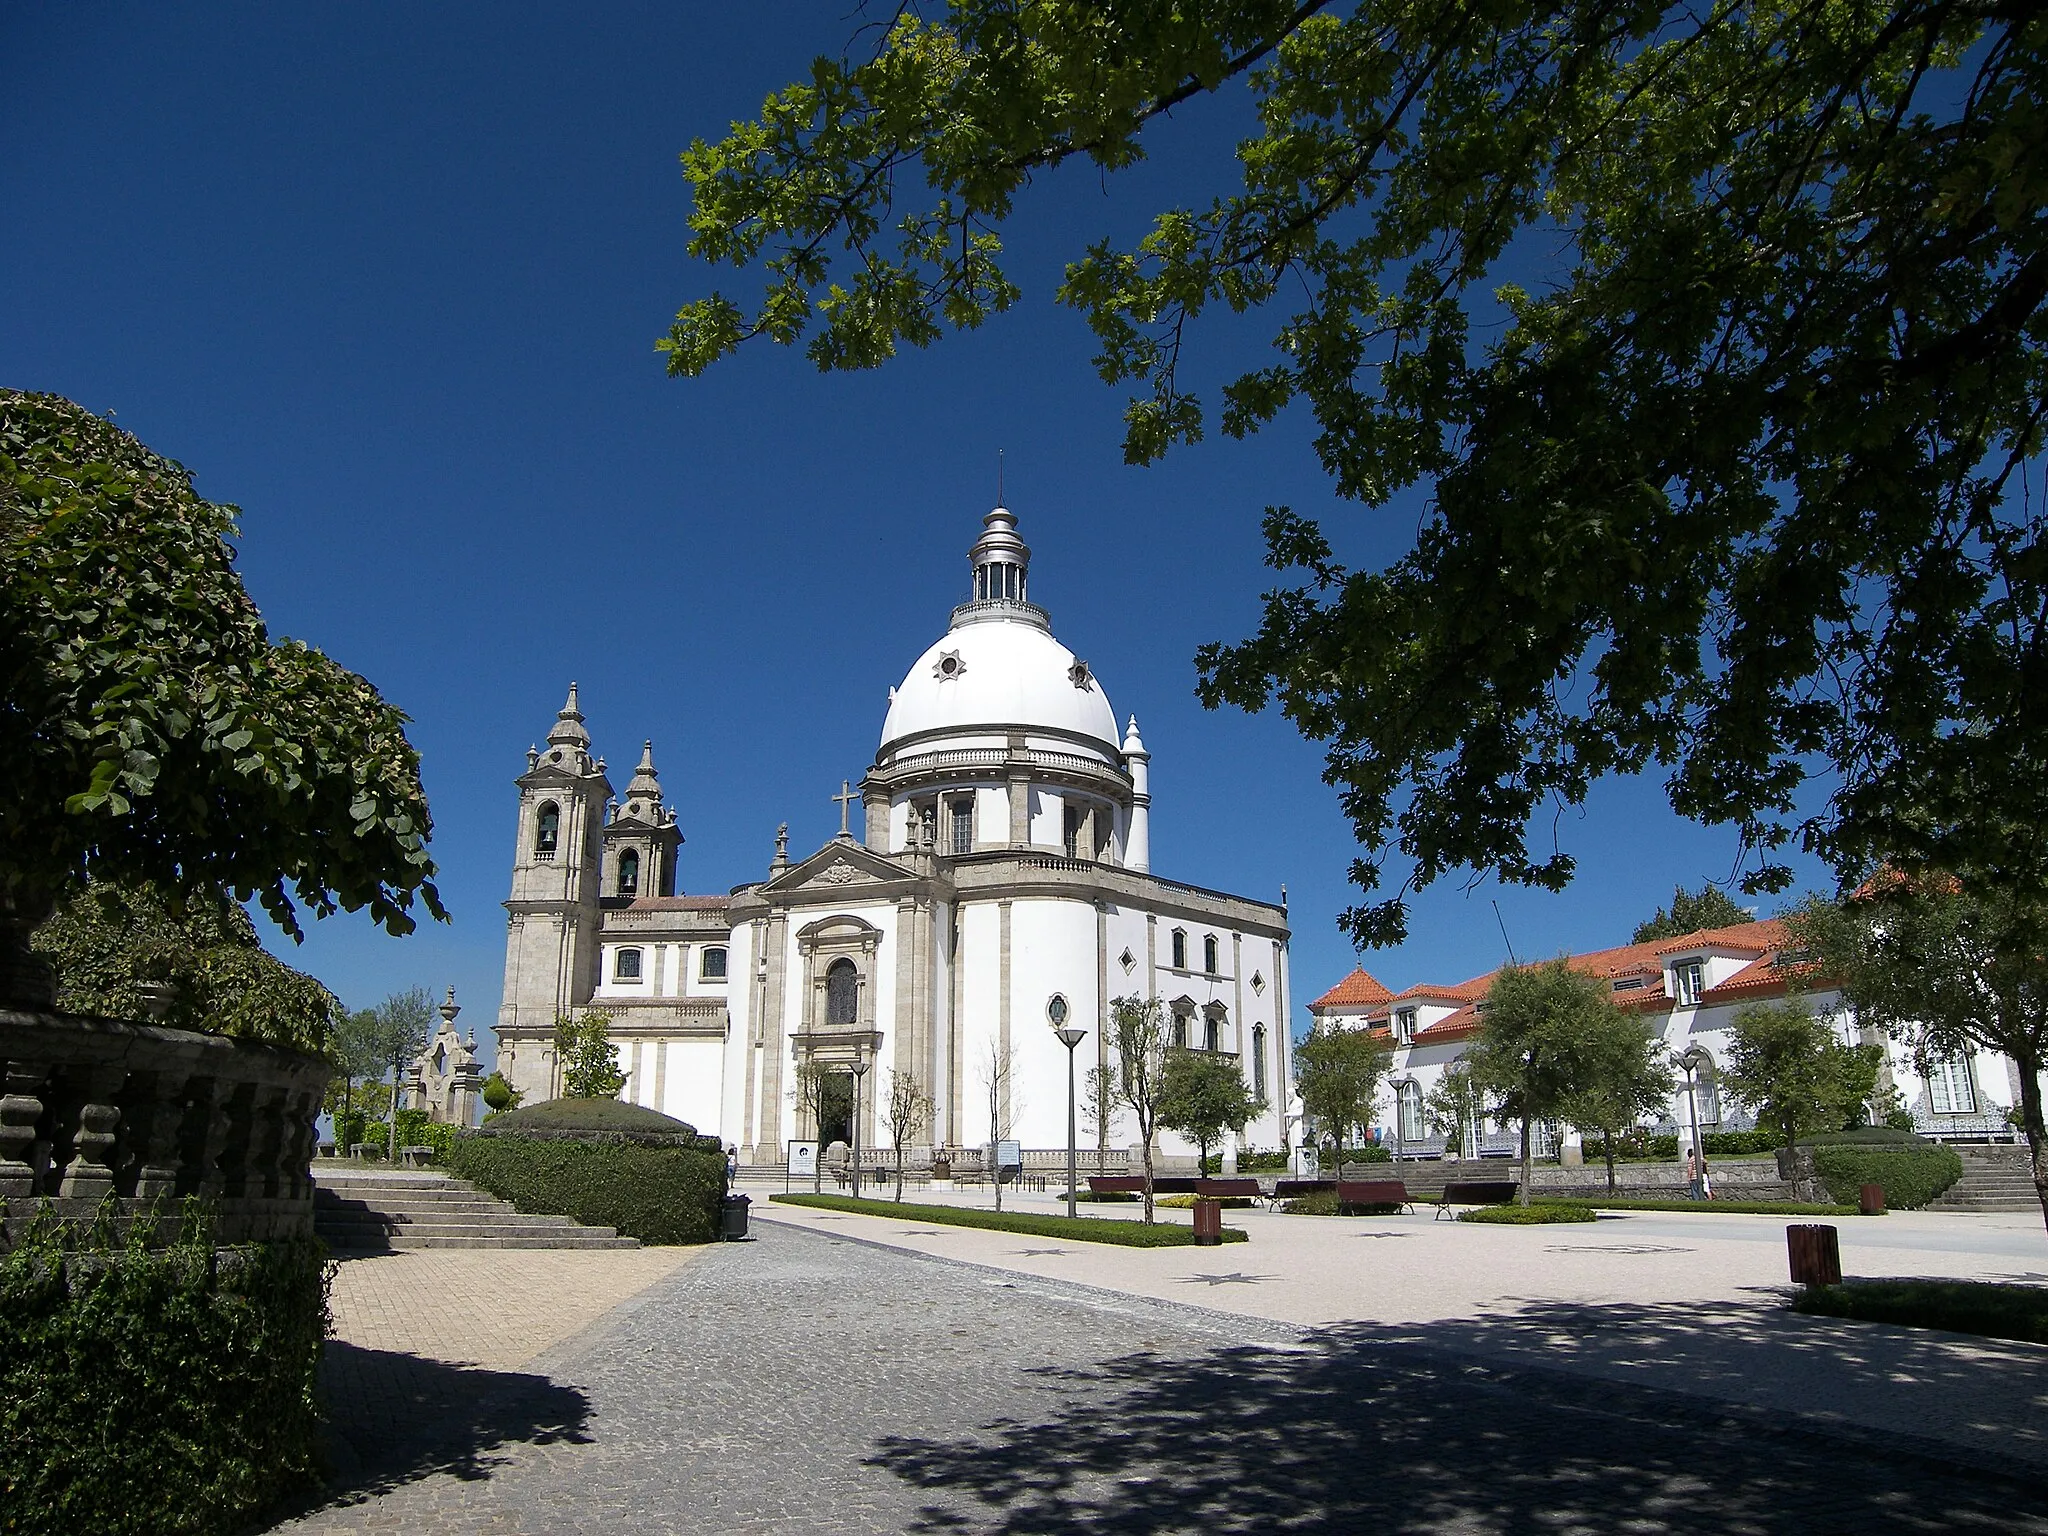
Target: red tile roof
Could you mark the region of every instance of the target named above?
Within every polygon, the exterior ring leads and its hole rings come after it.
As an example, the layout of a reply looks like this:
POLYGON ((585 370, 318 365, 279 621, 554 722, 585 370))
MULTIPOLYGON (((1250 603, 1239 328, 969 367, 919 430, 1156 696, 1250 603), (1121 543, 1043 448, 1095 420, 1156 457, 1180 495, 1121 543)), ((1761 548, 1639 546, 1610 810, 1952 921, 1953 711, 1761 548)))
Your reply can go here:
POLYGON ((1391 1001, 1392 995, 1386 987, 1362 968, 1356 968, 1353 972, 1308 1005, 1311 1011, 1334 1006, 1373 1006, 1391 1001))

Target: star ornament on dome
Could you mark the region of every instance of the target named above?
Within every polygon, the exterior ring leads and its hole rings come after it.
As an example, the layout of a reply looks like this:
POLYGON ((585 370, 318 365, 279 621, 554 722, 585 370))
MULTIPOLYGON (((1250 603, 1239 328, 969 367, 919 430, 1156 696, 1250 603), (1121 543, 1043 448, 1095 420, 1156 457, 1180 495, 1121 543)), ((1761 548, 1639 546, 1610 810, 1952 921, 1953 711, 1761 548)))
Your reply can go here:
POLYGON ((943 652, 934 663, 933 674, 942 681, 957 678, 967 669, 958 649, 943 652))
POLYGON ((1076 688, 1085 691, 1093 687, 1093 679, 1089 664, 1084 660, 1077 659, 1068 670, 1068 677, 1076 688))

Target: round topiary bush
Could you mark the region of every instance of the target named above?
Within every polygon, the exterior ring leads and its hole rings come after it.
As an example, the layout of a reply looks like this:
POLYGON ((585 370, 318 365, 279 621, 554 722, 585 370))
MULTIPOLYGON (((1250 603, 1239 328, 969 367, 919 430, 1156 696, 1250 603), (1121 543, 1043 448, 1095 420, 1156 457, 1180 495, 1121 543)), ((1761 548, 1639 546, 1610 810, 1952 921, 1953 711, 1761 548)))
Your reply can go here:
POLYGON ((494 1115, 487 1125, 459 1137, 447 1158, 452 1170, 526 1213, 566 1215, 584 1224, 606 1226, 646 1243, 663 1245, 708 1242, 718 1235, 720 1206, 726 1192, 724 1151, 716 1138, 699 1135, 693 1126, 649 1109, 615 1099, 555 1099, 494 1115))

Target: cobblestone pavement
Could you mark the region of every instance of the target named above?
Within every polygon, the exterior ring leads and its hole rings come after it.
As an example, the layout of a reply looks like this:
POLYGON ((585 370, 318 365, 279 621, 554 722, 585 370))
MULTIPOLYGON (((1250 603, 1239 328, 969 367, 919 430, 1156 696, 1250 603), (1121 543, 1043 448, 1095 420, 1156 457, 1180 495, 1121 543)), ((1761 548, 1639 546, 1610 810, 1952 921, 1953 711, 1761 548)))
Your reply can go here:
POLYGON ((339 1501, 286 1528, 306 1532, 1130 1532, 1549 1532, 1822 1533, 1880 1531, 2048 1532, 2048 1499, 2040 1485, 1879 1437, 1839 1435, 1792 1414, 1743 1413, 1687 1396, 1369 1338, 1340 1327, 1316 1330, 944 1262, 764 1222, 757 1242, 713 1248, 518 1373, 436 1367, 453 1375, 419 1384, 462 1410, 422 1417, 408 1441, 383 1443, 344 1479, 339 1501))

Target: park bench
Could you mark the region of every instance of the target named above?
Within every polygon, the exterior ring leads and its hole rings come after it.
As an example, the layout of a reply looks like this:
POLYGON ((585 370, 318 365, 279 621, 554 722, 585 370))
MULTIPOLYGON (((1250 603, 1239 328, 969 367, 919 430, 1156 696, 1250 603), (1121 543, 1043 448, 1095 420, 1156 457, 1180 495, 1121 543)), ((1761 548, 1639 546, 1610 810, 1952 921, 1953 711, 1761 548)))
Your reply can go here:
POLYGON ((1485 1180, 1481 1181, 1450 1181, 1445 1186, 1435 1215, 1440 1220, 1454 1205, 1502 1205, 1514 1202, 1518 1198, 1519 1186, 1514 1180, 1485 1180))
POLYGON ((1389 1211, 1412 1210, 1412 1202, 1404 1182, 1400 1180, 1373 1180, 1369 1181, 1339 1181, 1336 1186, 1340 1215, 1358 1210, 1389 1211))
MULTIPOLYGON (((1142 1175, 1092 1175, 1086 1180, 1091 1193, 1143 1193, 1144 1181, 1142 1175)), ((1195 1194, 1208 1192, 1198 1187, 1207 1181, 1187 1176, 1154 1176, 1153 1187, 1155 1195, 1180 1193, 1195 1194)), ((1252 1186, 1252 1192, 1256 1194, 1256 1180, 1222 1182, 1242 1182, 1252 1186)))
POLYGON ((1196 1194, 1204 1197, 1260 1199, 1263 1193, 1256 1178, 1244 1177, 1205 1177, 1198 1180, 1196 1194))

